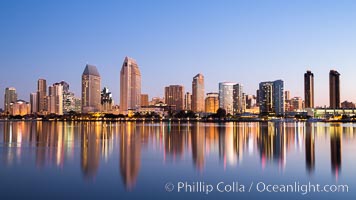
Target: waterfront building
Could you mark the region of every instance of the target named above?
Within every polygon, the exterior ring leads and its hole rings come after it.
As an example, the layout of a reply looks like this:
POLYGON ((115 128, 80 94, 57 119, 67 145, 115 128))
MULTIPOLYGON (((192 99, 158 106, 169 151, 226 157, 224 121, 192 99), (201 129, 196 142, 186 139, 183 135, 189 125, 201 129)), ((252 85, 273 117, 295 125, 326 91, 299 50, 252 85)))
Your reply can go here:
POLYGON ((47 109, 47 87, 46 80, 44 79, 39 79, 37 83, 37 104, 38 104, 37 108, 37 112, 44 113, 46 113, 47 109))
POLYGON ((165 99, 160 97, 153 97, 149 103, 150 107, 152 105, 160 104, 161 103, 165 103, 165 99))
POLYGON ((245 111, 246 107, 245 96, 243 92, 243 85, 239 83, 237 83, 233 85, 233 113, 235 114, 239 113, 243 113, 245 111))
POLYGON ((345 101, 341 103, 341 108, 348 109, 356 108, 355 103, 347 101, 345 101))
POLYGON ((314 74, 310 71, 308 70, 304 75, 304 91, 305 107, 308 108, 313 108, 314 106, 314 74))
POLYGON ((335 70, 330 70, 329 77, 329 94, 330 104, 330 108, 340 108, 340 73, 339 73, 335 70))
POLYGON ((16 100, 15 102, 11 102, 9 106, 9 114, 13 116, 24 116, 30 114, 30 104, 27 102, 23 100, 16 100))
POLYGON ((130 111, 138 111, 141 105, 141 74, 138 65, 134 59, 127 57, 125 57, 120 73, 120 109, 123 115, 124 114, 128 114, 129 109, 130 111))
POLYGON ((184 86, 180 85, 171 85, 166 87, 165 88, 165 103, 173 110, 179 111, 184 109, 184 96, 183 98, 184 90, 184 86))
POLYGON ((301 97, 292 97, 294 98, 290 99, 290 103, 291 103, 292 110, 288 110, 291 111, 300 111, 304 109, 303 106, 303 101, 301 97))
POLYGON ((101 91, 101 78, 96 66, 87 64, 82 75, 82 101, 81 99, 82 107, 82 111, 83 113, 94 112, 98 112, 100 111, 101 91))
POLYGON ((205 112, 208 113, 216 113, 219 107, 219 93, 208 93, 206 94, 205 105, 205 112))
POLYGON ((192 104, 191 102, 193 112, 204 112, 205 110, 205 103, 204 98, 205 94, 204 87, 204 76, 200 73, 193 77, 192 86, 192 104))
POLYGON ((112 95, 108 88, 107 87, 103 87, 105 88, 101 91, 101 111, 105 113, 113 111, 112 110, 113 102, 112 95))
POLYGON ((48 113, 53 114, 59 115, 63 115, 63 87, 60 83, 56 83, 51 86, 49 86, 49 90, 48 88, 49 94, 47 98, 48 110, 47 108, 48 113))
POLYGON ((5 89, 4 102, 4 109, 5 113, 10 113, 10 105, 11 103, 15 103, 17 100, 17 96, 16 89, 13 87, 9 87, 5 89))
POLYGON ((149 99, 148 101, 149 97, 148 94, 141 94, 141 107, 144 106, 149 106, 149 99))
POLYGON ((38 109, 37 108, 38 104, 37 102, 38 98, 37 97, 37 93, 31 93, 30 96, 30 106, 31 110, 30 108, 32 114, 33 114, 37 113, 38 109))
POLYGON ((284 82, 281 80, 277 80, 275 81, 261 82, 259 85, 259 99, 260 113, 263 114, 270 114, 283 115, 285 111, 284 90, 284 82))
POLYGON ((184 96, 184 110, 192 110, 192 103, 191 105, 192 101, 192 94, 190 92, 186 92, 184 96))
POLYGON ((226 114, 227 113, 233 114, 233 101, 234 103, 233 92, 234 88, 232 87, 237 83, 233 82, 222 82, 220 83, 219 84, 219 108, 222 108, 226 110, 226 114))

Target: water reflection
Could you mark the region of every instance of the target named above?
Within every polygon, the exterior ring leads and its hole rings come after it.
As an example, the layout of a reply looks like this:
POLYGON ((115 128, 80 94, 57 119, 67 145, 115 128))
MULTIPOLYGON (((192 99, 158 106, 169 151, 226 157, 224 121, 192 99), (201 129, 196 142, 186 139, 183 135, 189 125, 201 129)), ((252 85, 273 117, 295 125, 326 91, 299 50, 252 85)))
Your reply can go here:
POLYGON ((314 133, 313 124, 309 123, 306 124, 305 144, 305 157, 306 167, 307 171, 311 174, 314 172, 315 168, 315 139, 314 133))
MULTIPOLYGON (((27 164, 29 158, 34 158, 34 165, 39 169, 54 166, 58 168, 65 168, 65 163, 75 163, 80 167, 83 179, 92 182, 101 173, 109 173, 104 171, 99 171, 100 167, 114 163, 115 169, 119 169, 119 173, 126 190, 131 191, 136 187, 140 172, 148 162, 158 162, 158 165, 168 165, 173 166, 187 160, 199 174, 204 174, 207 167, 216 163, 220 170, 215 173, 239 166, 245 158, 256 160, 258 164, 244 170, 263 170, 268 167, 284 171, 295 162, 300 162, 300 156, 304 159, 305 172, 306 176, 316 173, 317 155, 327 155, 331 162, 330 172, 337 180, 340 175, 342 163, 343 143, 347 142, 351 145, 355 145, 355 139, 354 134, 356 126, 352 124, 296 123, 225 123, 221 124, 209 123, 187 123, 183 124, 165 123, 139 123, 129 122, 125 123, 75 122, 4 122, 0 124, 2 130, 0 143, 2 163, 7 166, 27 164), (330 153, 326 150, 330 147, 330 153)), ((353 152, 343 152, 348 155, 353 152)), ((328 166, 320 166, 324 168, 328 166)))
POLYGON ((337 179, 339 174, 339 173, 341 170, 341 161, 342 149, 341 151, 342 145, 341 137, 342 133, 342 127, 339 125, 341 124, 333 124, 330 128, 330 140, 331 158, 331 162, 333 175, 334 173, 337 179))
POLYGON ((135 185, 138 174, 140 169, 141 161, 141 140, 140 127, 135 126, 135 123, 129 122, 121 126, 120 141, 120 170, 121 176, 125 185, 128 190, 132 190, 135 185))

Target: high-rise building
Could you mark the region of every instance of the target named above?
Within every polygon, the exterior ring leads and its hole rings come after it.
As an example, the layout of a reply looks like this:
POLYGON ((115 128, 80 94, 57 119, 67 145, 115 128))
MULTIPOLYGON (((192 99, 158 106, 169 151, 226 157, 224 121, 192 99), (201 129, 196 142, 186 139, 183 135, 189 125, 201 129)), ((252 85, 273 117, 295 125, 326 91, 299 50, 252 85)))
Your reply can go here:
POLYGON ((37 113, 38 109, 37 108, 38 104, 37 102, 38 98, 37 97, 37 93, 31 93, 30 96, 30 103, 31 113, 37 113))
POLYGON ((219 93, 208 93, 206 94, 205 105, 205 112, 208 113, 216 113, 219 108, 219 93))
POLYGON ((260 113, 263 114, 273 113, 277 115, 283 115, 285 111, 284 90, 284 84, 282 80, 275 80, 277 81, 269 82, 261 82, 259 85, 259 99, 260 113))
POLYGON ((266 113, 270 113, 274 112, 273 99, 273 82, 263 82, 259 84, 259 101, 260 113, 262 114, 266 113))
POLYGON ((303 108, 303 101, 301 97, 293 97, 290 101, 290 103, 293 109, 293 111, 301 111, 303 108))
POLYGON ((184 87, 180 85, 171 85, 166 87, 165 88, 165 103, 173 110, 178 110, 176 111, 182 110, 184 109, 183 105, 184 101, 184 96, 183 98, 184 92, 184 87))
POLYGON ((227 113, 233 114, 233 104, 234 100, 233 95, 233 86, 237 83, 231 82, 223 82, 219 83, 219 108, 222 108, 226 110, 226 114, 227 113))
POLYGON ((14 87, 9 87, 5 89, 4 102, 4 109, 5 113, 10 113, 10 104, 12 103, 16 103, 17 99, 17 95, 16 90, 14 87))
POLYGON ((305 108, 313 108, 314 106, 314 74, 310 71, 308 70, 304 75, 304 94, 305 104, 305 108))
POLYGON ((184 96, 184 110, 192 110, 192 94, 190 92, 186 92, 184 96))
POLYGON ((243 92, 243 85, 239 83, 235 83, 237 84, 233 85, 233 114, 240 113, 244 112, 246 108, 245 107, 245 96, 243 92))
POLYGON ((205 110, 205 103, 204 98, 205 94, 204 87, 204 76, 200 73, 195 76, 194 77, 192 83, 192 111, 197 112, 204 112, 205 110))
POLYGON ((75 97, 74 93, 72 92, 64 92, 63 95, 63 113, 67 114, 71 112, 81 112, 81 106, 80 104, 77 108, 77 101, 80 101, 80 98, 75 97))
POLYGON ((284 97, 285 95, 285 101, 290 100, 290 91, 286 90, 288 91, 285 91, 284 97))
POLYGON ((80 101, 80 98, 76 98, 73 92, 69 91, 70 87, 68 83, 64 81, 62 81, 58 83, 55 84, 59 84, 62 85, 63 89, 63 113, 66 114, 70 113, 71 112, 77 112, 77 113, 81 112, 81 105, 77 106, 77 102, 80 101))
POLYGON ((47 100, 48 98, 48 107, 47 111, 52 114, 63 115, 63 85, 60 84, 60 83, 56 83, 51 86, 49 86, 49 94, 47 100))
POLYGON ((251 109, 255 107, 257 102, 256 101, 256 96, 254 95, 245 95, 246 101, 246 109, 251 109))
POLYGON ((38 106, 37 107, 37 111, 42 113, 46 111, 47 111, 47 87, 46 80, 44 79, 40 79, 38 80, 37 89, 37 102, 38 106))
POLYGON ((13 116, 20 115, 18 116, 22 116, 30 114, 30 104, 27 102, 23 100, 16 100, 15 102, 11 102, 9 106, 9 114, 13 116))
POLYGON ((149 106, 149 98, 148 94, 141 94, 141 106, 149 106))
POLYGON ((339 73, 335 70, 330 70, 329 77, 329 90, 330 104, 330 108, 340 108, 340 73, 339 73))
POLYGON ((105 88, 101 91, 101 104, 102 112, 108 112, 112 111, 113 102, 112 95, 108 88, 107 87, 103 87, 105 88))
POLYGON ((100 111, 101 95, 101 78, 96 66, 87 64, 84 71, 82 75, 82 112, 85 113, 92 112, 96 112, 100 111))
POLYGON ((120 73, 120 109, 123 114, 127 114, 129 110, 137 110, 140 108, 141 104, 141 74, 138 66, 135 60, 131 58, 127 57, 125 57, 120 73))
POLYGON ((64 93, 69 93, 69 89, 70 87, 68 83, 64 81, 59 82, 58 84, 62 85, 63 89, 63 93, 66 94, 64 93))

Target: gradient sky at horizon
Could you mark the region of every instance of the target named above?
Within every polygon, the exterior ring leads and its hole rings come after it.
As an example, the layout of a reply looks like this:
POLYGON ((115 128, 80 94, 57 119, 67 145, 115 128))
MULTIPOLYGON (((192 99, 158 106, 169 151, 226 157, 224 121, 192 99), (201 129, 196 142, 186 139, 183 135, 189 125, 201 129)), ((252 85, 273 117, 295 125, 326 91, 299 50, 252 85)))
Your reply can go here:
POLYGON ((128 56, 137 60, 142 76, 142 93, 148 93, 150 98, 163 95, 165 86, 172 84, 181 84, 185 86, 186 91, 191 91, 192 78, 198 73, 202 73, 205 77, 206 92, 218 92, 218 82, 231 81, 242 83, 247 94, 255 94, 259 82, 280 79, 285 80, 285 89, 291 91, 291 96, 303 96, 303 75, 307 69, 312 70, 315 78, 315 101, 318 106, 329 105, 328 74, 330 69, 336 69, 341 75, 341 99, 356 102, 355 78, 356 70, 356 1, 284 1, 280 0, 262 1, 247 0, 243 1, 207 1, 203 0, 181 1, 176 0, 164 1, 153 0, 149 1, 140 0, 134 1, 98 1, 84 0, 68 1, 15 0, 0 2, 0 107, 2 109, 5 87, 16 87, 19 98, 29 101, 29 94, 36 91, 38 78, 46 78, 48 85, 64 80, 70 84, 70 88, 79 98, 81 89, 81 75, 87 63, 96 65, 102 77, 102 87, 107 86, 112 91, 115 103, 119 104, 119 74, 124 57, 128 56))

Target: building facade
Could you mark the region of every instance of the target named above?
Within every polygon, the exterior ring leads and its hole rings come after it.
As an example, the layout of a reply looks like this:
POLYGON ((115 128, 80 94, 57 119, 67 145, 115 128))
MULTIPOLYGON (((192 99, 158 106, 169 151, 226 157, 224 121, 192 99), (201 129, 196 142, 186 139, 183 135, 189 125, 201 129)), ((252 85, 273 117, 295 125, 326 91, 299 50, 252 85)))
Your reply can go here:
POLYGON ((44 113, 47 111, 47 87, 46 80, 44 79, 39 79, 37 83, 37 104, 38 104, 37 108, 37 112, 44 113))
POLYGON ((204 112, 205 110, 205 101, 204 76, 200 73, 193 77, 192 86, 192 111, 195 112, 204 112))
POLYGON ((289 111, 302 111, 304 109, 303 102, 302 98, 300 97, 292 97, 294 98, 290 99, 290 103, 292 108, 293 109, 289 111))
POLYGON ((277 80, 275 81, 261 82, 259 85, 259 99, 260 113, 263 114, 270 114, 283 115, 285 111, 284 90, 284 82, 281 80, 277 80))
POLYGON ((339 73, 335 70, 330 70, 329 77, 329 94, 330 104, 330 108, 340 108, 340 73, 339 73))
POLYGON ((310 71, 308 70, 304 75, 304 94, 305 104, 305 108, 313 108, 314 106, 314 74, 310 71))
POLYGON ((4 100, 4 109, 5 113, 11 114, 10 113, 10 105, 11 103, 15 103, 17 100, 17 96, 16 89, 13 87, 9 87, 5 89, 4 100))
POLYGON ((49 94, 47 98, 48 110, 47 108, 48 113, 53 114, 59 115, 63 115, 63 85, 60 84, 60 83, 56 83, 51 86, 49 86, 49 90, 48 88, 49 94))
POLYGON ((23 100, 17 100, 17 101, 10 103, 9 110, 9 114, 13 116, 24 116, 30 114, 30 103, 27 102, 23 100))
POLYGON ((205 105, 205 112, 208 113, 216 113, 219 108, 219 93, 208 93, 206 94, 205 105))
POLYGON ((82 101, 81 99, 82 107, 82 112, 84 113, 95 112, 99 112, 100 110, 101 104, 101 78, 96 66, 87 64, 82 75, 82 101))
POLYGON ((190 92, 186 92, 184 96, 184 110, 192 110, 192 94, 190 92))
POLYGON ((235 83, 237 84, 233 85, 233 114, 243 113, 245 111, 246 107, 245 96, 243 90, 243 85, 239 83, 235 83))
POLYGON ((101 111, 105 113, 111 112, 112 110, 113 103, 112 94, 107 87, 104 87, 102 91, 101 92, 101 111))
POLYGON ((128 110, 133 110, 138 111, 141 105, 141 74, 138 65, 134 59, 127 57, 125 57, 120 73, 120 109, 123 115, 124 114, 128 114, 128 110))
POLYGON ((233 82, 222 82, 220 83, 219 84, 219 108, 222 108, 226 110, 226 113, 234 114, 233 104, 234 100, 233 95, 233 86, 237 83, 233 82))
POLYGON ((141 94, 141 107, 144 106, 149 106, 149 95, 147 94, 141 94))
POLYGON ((165 103, 173 110, 179 111, 184 109, 184 96, 183 98, 184 92, 184 86, 180 85, 171 85, 166 87, 165 88, 165 103))
POLYGON ((37 93, 31 93, 30 96, 30 103, 31 113, 34 114, 38 112, 37 105, 38 107, 37 98, 38 100, 37 96, 37 93))

